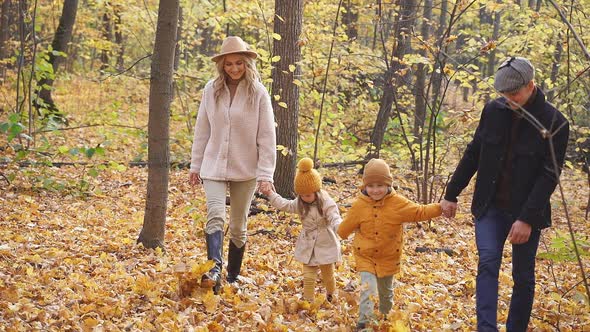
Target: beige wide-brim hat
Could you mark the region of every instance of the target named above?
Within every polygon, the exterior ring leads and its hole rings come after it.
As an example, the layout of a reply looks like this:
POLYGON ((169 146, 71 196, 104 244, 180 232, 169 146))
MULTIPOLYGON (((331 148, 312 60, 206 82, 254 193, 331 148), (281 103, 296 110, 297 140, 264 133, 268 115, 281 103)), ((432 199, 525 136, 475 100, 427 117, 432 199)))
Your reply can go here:
POLYGON ((252 51, 247 43, 243 41, 240 37, 234 36, 230 36, 225 39, 222 44, 220 53, 212 57, 212 61, 216 62, 220 60, 224 56, 230 54, 241 53, 245 55, 255 59, 258 55, 256 52, 252 51))

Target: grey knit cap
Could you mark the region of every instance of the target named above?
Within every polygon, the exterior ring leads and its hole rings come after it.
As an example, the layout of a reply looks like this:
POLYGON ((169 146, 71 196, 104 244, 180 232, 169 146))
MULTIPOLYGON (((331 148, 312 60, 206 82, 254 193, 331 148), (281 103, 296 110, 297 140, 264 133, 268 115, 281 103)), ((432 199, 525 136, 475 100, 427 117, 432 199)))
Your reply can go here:
POLYGON ((494 88, 499 92, 503 93, 516 91, 527 84, 534 79, 535 73, 534 67, 528 59, 521 57, 510 57, 503 62, 498 68, 495 75, 494 88))

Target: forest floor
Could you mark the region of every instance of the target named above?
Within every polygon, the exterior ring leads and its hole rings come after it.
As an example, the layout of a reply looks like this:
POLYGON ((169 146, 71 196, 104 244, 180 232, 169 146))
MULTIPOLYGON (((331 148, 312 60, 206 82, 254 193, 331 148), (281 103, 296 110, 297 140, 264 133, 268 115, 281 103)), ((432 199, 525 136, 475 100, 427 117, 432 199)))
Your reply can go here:
MULTIPOLYGON (((226 286, 218 297, 194 284, 206 266, 206 254, 203 230, 206 214, 202 188, 189 188, 187 170, 172 170, 170 180, 165 252, 144 249, 135 243, 143 222, 147 174, 145 168, 129 168, 123 171, 106 170, 90 180, 95 193, 89 196, 33 188, 25 177, 15 179, 10 186, 0 184, 0 330, 13 331, 38 330, 131 331, 242 331, 246 330, 287 331, 349 331, 357 320, 359 279, 355 270, 349 240, 343 241, 343 260, 336 272, 338 292, 334 303, 326 302, 319 281, 316 301, 310 304, 301 300, 302 282, 300 264, 292 259, 293 245, 301 225, 295 216, 269 210, 251 217, 249 221, 249 237, 239 290, 226 286)), ((477 259, 472 218, 468 212, 469 192, 460 198, 463 203, 456 220, 439 219, 406 226, 402 273, 395 278, 394 306, 388 320, 380 322, 379 330, 402 331, 475 331, 474 290, 477 259), (434 252, 415 252, 416 247, 453 249, 455 256, 434 252)), ((532 331, 590 331, 590 316, 579 266, 575 260, 561 262, 539 257, 537 261, 537 289, 531 324, 532 331)), ((353 200, 360 179, 353 169, 322 169, 322 173, 337 180, 337 184, 323 184, 347 213, 345 205, 353 200)), ((544 232, 539 253, 558 253, 561 247, 571 248, 564 212, 556 193, 554 227, 544 232), (553 238, 565 238, 564 244, 553 244, 553 238)), ((511 289, 510 249, 507 245, 500 278, 499 321, 505 322, 511 289)), ((586 188, 582 174, 569 170, 562 176, 567 202, 583 202, 586 188)), ((584 218, 584 206, 568 205, 576 236, 588 244, 590 225, 584 218)), ((66 179, 82 172, 81 167, 63 167, 54 170, 54 177, 66 179)), ((586 274, 590 269, 589 258, 584 257, 586 274)), ((401 189, 407 196, 412 197, 412 192, 401 189)), ((259 199, 259 208, 266 203, 259 199)))
MULTIPOLYGON (((206 218, 203 189, 188 186, 188 170, 171 169, 164 251, 147 249, 135 244, 143 223, 148 169, 124 166, 131 159, 145 159, 145 137, 148 89, 145 84, 118 78, 108 83, 74 79, 57 83, 54 99, 67 110, 71 127, 82 127, 47 134, 47 141, 37 140, 56 153, 51 161, 75 159, 71 149, 103 146, 107 154, 84 160, 92 163, 114 159, 121 163, 103 167, 84 165, 61 167, 20 167, 14 163, 0 168, 0 238, 0 331, 119 331, 348 331, 357 323, 359 279, 355 269, 349 240, 343 241, 343 259, 336 272, 338 294, 332 303, 326 302, 322 285, 318 282, 316 302, 310 303, 301 300, 302 281, 300 264, 292 259, 293 247, 301 225, 296 217, 270 209, 249 218, 249 237, 239 290, 226 286, 219 296, 198 286, 198 279, 207 266, 203 228, 206 218)), ((460 197, 460 209, 456 219, 437 218, 432 221, 406 225, 402 272, 395 277, 394 306, 388 319, 379 322, 378 330, 401 331, 475 331, 475 278, 477 263, 473 222, 469 209, 471 189, 460 197), (454 256, 434 251, 416 252, 417 247, 452 249, 454 256)), ((553 195, 554 227, 543 232, 537 263, 537 288, 531 323, 532 331, 590 331, 590 316, 581 269, 573 254, 569 230, 559 192, 553 195)), ((561 176, 573 230, 584 253, 590 250, 590 222, 583 217, 589 194, 585 174, 567 168, 561 176)), ((343 215, 358 192, 359 176, 356 168, 320 169, 322 174, 336 180, 335 184, 325 183, 324 187, 337 201, 343 215)), ((175 160, 187 160, 190 149, 190 135, 196 102, 190 99, 181 110, 172 112, 171 147, 175 160)), ((510 248, 507 244, 500 277, 499 322, 505 322, 511 291, 510 248)), ((410 174, 401 167, 394 169, 395 183, 401 193, 415 200, 410 174)), ((590 258, 585 255, 582 262, 587 274, 590 270, 590 258)), ((4 150, 3 155, 14 159, 14 151, 4 150)), ((265 200, 257 199, 259 208, 265 208, 265 200)))

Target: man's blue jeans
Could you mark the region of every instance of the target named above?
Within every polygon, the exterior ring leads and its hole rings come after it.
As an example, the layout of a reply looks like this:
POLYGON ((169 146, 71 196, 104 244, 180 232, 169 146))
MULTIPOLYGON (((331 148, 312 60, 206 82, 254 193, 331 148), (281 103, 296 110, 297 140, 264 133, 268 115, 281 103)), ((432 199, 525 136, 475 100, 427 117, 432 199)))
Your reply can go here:
MULTIPOLYGON (((498 331, 497 324, 498 279, 504 245, 512 225, 515 220, 510 214, 495 208, 490 208, 483 216, 476 220, 475 227, 476 243, 479 257, 478 272, 476 282, 476 297, 477 327, 478 331, 498 331)), ((535 279, 535 258, 540 236, 540 230, 533 229, 528 241, 523 244, 512 245, 512 273, 514 284, 506 326, 508 332, 517 332, 526 331, 530 317, 534 297, 535 279)))

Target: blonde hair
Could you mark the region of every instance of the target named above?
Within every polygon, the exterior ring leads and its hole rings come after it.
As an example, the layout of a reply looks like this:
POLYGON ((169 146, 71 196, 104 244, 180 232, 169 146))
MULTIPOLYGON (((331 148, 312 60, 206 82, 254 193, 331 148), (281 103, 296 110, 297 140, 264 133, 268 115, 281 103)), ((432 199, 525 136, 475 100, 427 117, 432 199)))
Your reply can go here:
MULTIPOLYGON (((246 90, 248 93, 248 97, 247 102, 252 105, 255 99, 256 91, 255 83, 261 81, 260 75, 256 68, 256 64, 254 59, 244 54, 240 54, 245 64, 244 82, 246 86, 246 90)), ((224 56, 216 62, 216 66, 218 74, 217 78, 213 82, 215 104, 217 103, 220 96, 224 90, 224 87, 229 76, 224 70, 225 56, 224 56)))
POLYGON ((316 199, 314 202, 310 203, 304 202, 298 194, 297 199, 297 209, 302 218, 306 217, 310 210, 312 204, 317 204, 317 208, 320 215, 321 216, 323 216, 323 207, 325 199, 324 196, 323 190, 322 190, 315 192, 316 199))

